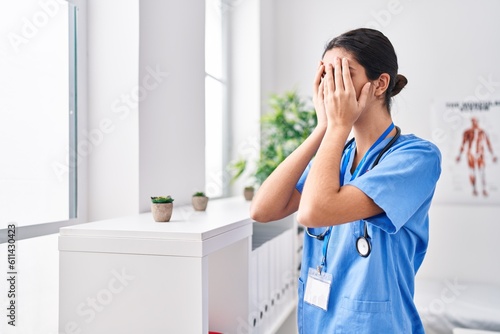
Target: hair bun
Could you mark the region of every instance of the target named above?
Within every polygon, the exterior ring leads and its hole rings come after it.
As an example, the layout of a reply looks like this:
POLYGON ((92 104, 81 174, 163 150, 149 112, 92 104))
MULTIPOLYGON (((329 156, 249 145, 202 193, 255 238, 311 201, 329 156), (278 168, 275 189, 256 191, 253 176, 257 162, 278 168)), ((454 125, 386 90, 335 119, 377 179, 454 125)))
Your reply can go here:
POLYGON ((400 93, 401 90, 407 85, 408 81, 406 77, 400 74, 397 74, 395 81, 395 85, 392 90, 391 93, 391 97, 392 97, 400 93))

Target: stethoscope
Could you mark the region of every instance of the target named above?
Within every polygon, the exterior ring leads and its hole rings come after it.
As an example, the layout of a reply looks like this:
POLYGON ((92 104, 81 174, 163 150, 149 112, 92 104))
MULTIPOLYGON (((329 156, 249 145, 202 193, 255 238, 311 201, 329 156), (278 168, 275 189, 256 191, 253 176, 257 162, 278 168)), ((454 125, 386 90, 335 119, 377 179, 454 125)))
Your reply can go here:
MULTIPOLYGON (((377 165, 384 154, 389 150, 396 140, 400 137, 401 129, 393 124, 387 129, 372 147, 376 147, 380 140, 381 141, 391 132, 394 127, 396 128, 396 133, 394 137, 389 141, 379 153, 377 157, 371 167, 372 169, 377 165)), ((358 253, 361 257, 368 257, 371 252, 371 244, 366 221, 364 221, 364 228, 363 235, 357 238, 356 243, 356 249, 358 253)), ((307 235, 311 237, 321 241, 328 238, 324 244, 324 248, 328 242, 330 235, 331 227, 327 227, 325 231, 318 235, 310 233, 309 228, 306 228, 307 235)), ((351 148, 352 143, 354 142, 355 138, 351 138, 346 144, 343 149, 343 154, 345 150, 351 148)), ((347 164, 347 159, 344 158, 346 162, 347 164)), ((343 174, 340 178, 343 179, 343 174)), ((327 251, 324 249, 324 254, 327 251)), ((361 162, 359 165, 361 166, 361 162)))

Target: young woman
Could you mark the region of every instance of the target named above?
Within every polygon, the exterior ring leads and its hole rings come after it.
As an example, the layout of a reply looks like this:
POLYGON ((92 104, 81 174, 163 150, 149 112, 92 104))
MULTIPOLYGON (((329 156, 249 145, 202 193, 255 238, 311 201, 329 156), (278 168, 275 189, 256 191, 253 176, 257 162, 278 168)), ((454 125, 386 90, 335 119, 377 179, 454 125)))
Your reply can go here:
POLYGON ((428 212, 440 172, 441 155, 436 145, 412 135, 400 135, 400 129, 393 124, 390 112, 391 100, 407 83, 406 77, 398 74, 397 58, 392 44, 381 32, 370 29, 357 29, 343 34, 329 41, 315 75, 313 100, 318 120, 316 129, 264 182, 254 198, 251 209, 251 217, 258 222, 267 222, 279 219, 297 211, 297 219, 306 229, 299 286, 298 324, 300 333, 351 333, 356 334, 425 333, 413 300, 415 275, 423 260, 428 245, 428 212), (347 141, 352 131, 354 141, 347 141))

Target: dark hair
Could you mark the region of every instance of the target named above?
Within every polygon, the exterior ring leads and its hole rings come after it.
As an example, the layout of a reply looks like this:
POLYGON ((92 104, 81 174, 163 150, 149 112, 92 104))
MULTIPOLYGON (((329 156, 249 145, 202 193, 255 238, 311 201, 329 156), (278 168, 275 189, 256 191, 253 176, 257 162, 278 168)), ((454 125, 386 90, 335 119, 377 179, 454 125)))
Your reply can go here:
POLYGON ((385 104, 390 112, 391 98, 399 93, 408 81, 404 76, 398 73, 398 66, 397 57, 393 46, 389 40, 384 34, 377 30, 365 28, 361 28, 349 31, 331 40, 326 46, 323 55, 328 51, 334 48, 342 48, 349 52, 354 57, 357 62, 365 68, 366 74, 369 80, 375 80, 383 73, 389 74, 390 78, 389 85, 385 93, 385 104))

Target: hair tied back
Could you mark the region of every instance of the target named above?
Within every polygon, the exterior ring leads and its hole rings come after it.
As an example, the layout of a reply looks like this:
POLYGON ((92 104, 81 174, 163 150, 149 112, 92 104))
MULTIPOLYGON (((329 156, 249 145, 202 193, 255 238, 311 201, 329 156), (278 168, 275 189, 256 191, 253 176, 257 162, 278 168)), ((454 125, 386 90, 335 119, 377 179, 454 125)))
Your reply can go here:
POLYGON ((406 77, 400 74, 397 74, 395 81, 395 85, 391 92, 390 96, 392 97, 400 93, 401 90, 407 85, 408 81, 406 77))

